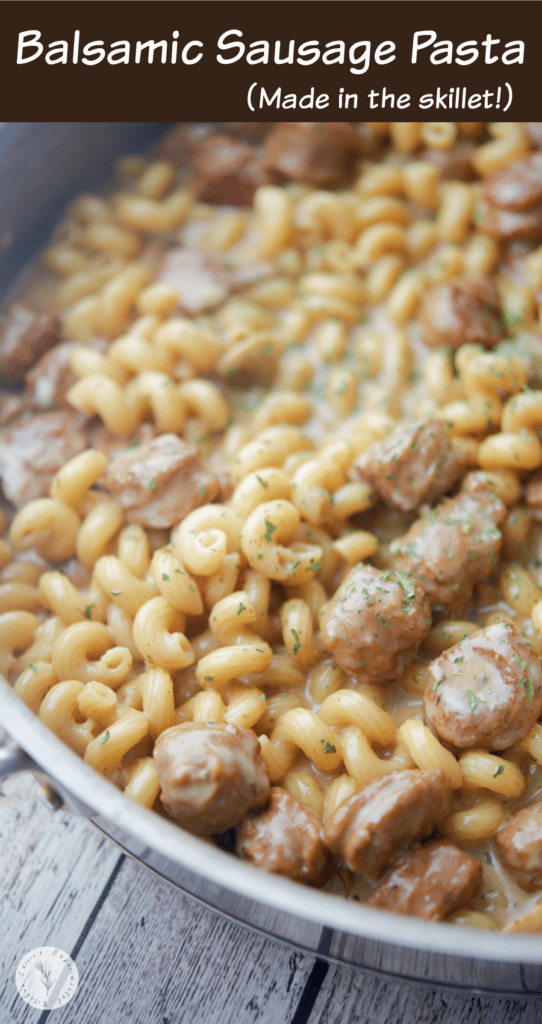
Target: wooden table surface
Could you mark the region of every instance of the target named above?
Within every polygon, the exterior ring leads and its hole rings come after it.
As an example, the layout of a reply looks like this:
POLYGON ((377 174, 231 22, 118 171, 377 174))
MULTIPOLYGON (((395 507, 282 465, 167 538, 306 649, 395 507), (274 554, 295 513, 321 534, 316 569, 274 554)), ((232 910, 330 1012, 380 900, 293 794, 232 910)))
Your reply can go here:
POLYGON ((86 821, 64 810, 52 811, 43 801, 32 774, 23 772, 4 781, 0 787, 0 896, 2 903, 0 943, 0 1024, 107 1024, 318 1024, 514 1024, 541 1024, 542 1006, 532 1001, 458 995, 379 980, 353 970, 336 967, 259 937, 213 914, 156 877, 121 852, 86 821), (27 1005, 17 993, 14 976, 17 965, 26 952, 40 946, 56 946, 71 954, 79 970, 79 987, 73 999, 62 1009, 42 1012, 27 1005))

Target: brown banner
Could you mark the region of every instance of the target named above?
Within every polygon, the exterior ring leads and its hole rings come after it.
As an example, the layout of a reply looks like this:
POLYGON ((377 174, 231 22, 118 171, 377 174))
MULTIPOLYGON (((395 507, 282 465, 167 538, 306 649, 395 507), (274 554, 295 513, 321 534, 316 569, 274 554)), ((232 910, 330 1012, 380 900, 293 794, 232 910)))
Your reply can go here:
POLYGON ((225 120, 229 119, 298 120, 413 120, 492 120, 535 119, 540 112, 539 87, 541 4, 530 0, 515 2, 396 0, 336 0, 332 3, 276 0, 253 2, 199 2, 167 0, 152 2, 18 2, 10 0, 2 5, 3 29, 0 40, 4 116, 9 120, 100 120, 225 120))

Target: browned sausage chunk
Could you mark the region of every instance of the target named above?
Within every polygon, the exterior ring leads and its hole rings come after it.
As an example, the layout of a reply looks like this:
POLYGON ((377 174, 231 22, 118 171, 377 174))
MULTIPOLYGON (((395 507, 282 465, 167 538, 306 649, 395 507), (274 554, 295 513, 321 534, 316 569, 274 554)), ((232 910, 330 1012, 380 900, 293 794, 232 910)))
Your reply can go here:
POLYGON ((450 781, 441 769, 429 771, 404 770, 383 777, 368 785, 358 794, 341 803, 324 827, 324 841, 331 851, 342 859, 351 870, 375 879, 381 876, 395 856, 407 842, 427 838, 449 813, 452 789, 450 781))
POLYGON ((360 477, 373 487, 388 506, 404 512, 411 512, 424 502, 432 503, 450 489, 456 482, 464 469, 464 460, 453 445, 449 429, 442 420, 433 419, 397 427, 388 437, 374 445, 357 460, 356 469, 360 477))
POLYGON ((57 316, 48 312, 36 310, 26 304, 15 302, 0 316, 0 376, 5 380, 14 382, 23 380, 25 373, 40 357, 48 349, 58 342, 60 321, 57 316))
POLYGON ((74 346, 70 341, 55 346, 43 355, 26 378, 26 397, 30 405, 34 408, 44 410, 61 407, 71 408, 66 401, 66 393, 76 381, 76 377, 70 366, 70 355, 74 346))
POLYGON ((519 212, 539 205, 542 201, 542 153, 535 153, 515 161, 502 170, 496 171, 487 176, 483 184, 482 191, 483 196, 489 203, 502 209, 519 212))
POLYGON ((287 178, 322 187, 335 187, 345 182, 353 171, 356 157, 359 151, 360 142, 353 123, 341 122, 278 122, 267 138, 264 145, 264 161, 266 166, 287 178))
POLYGON ((320 613, 320 638, 323 645, 346 672, 362 676, 376 683, 385 682, 397 676, 413 659, 420 644, 430 625, 430 605, 422 588, 412 576, 402 573, 383 572, 369 565, 359 565, 350 570, 333 597, 323 607, 320 613))
POLYGON ((271 789, 269 806, 260 813, 244 819, 238 835, 237 848, 238 854, 253 861, 256 866, 276 874, 284 875, 296 881, 317 883, 325 880, 329 862, 329 857, 321 838, 321 822, 317 815, 283 789, 276 787, 271 789))
POLYGON ((529 210, 519 211, 501 209, 488 203, 481 202, 477 208, 476 225, 479 231, 499 241, 514 242, 536 242, 542 238, 542 205, 529 210))
POLYGON ((0 447, 0 475, 5 496, 17 509, 30 501, 48 495, 53 477, 66 462, 87 447, 88 441, 81 424, 81 417, 71 412, 60 410, 22 419, 12 424, 2 432, 0 447))
POLYGON ((421 307, 420 318, 421 337, 429 347, 447 347, 455 350, 465 343, 479 343, 489 348, 495 346, 505 333, 499 297, 493 281, 487 278, 461 278, 435 287, 428 292, 421 307))
POLYGON ((511 820, 496 834, 496 845, 507 867, 512 873, 521 887, 528 890, 538 888, 542 883, 542 800, 529 805, 513 813, 511 820))
POLYGON ((472 494, 462 493, 453 498, 447 498, 427 515, 415 521, 407 533, 392 546, 397 553, 395 567, 419 579, 432 604, 447 609, 467 600, 474 586, 490 575, 496 564, 503 539, 497 525, 503 522, 505 515, 505 506, 499 498, 489 492, 472 494))
POLYGON ((424 705, 427 719, 442 739, 458 748, 482 747, 492 750, 504 750, 524 737, 536 721, 542 709, 542 666, 533 649, 516 628, 507 622, 498 622, 465 638, 458 644, 447 650, 429 666, 429 682, 424 695, 424 705))
POLYGON ((479 892, 482 876, 482 867, 481 863, 451 844, 443 841, 428 844, 409 854, 400 861, 368 901, 368 905, 428 920, 442 920, 454 911, 468 904, 479 892))
POLYGON ((272 181, 264 170, 256 150, 245 143, 222 135, 213 135, 203 141, 197 149, 194 160, 194 187, 199 199, 206 202, 213 202, 244 206, 250 205, 257 188, 272 181))
POLYGON ((425 149, 417 155, 420 160, 431 162, 439 168, 441 180, 450 180, 473 181, 476 176, 472 162, 472 158, 475 148, 475 144, 467 140, 455 144, 450 150, 425 149))
POLYGON ((128 449, 113 460, 107 468, 103 478, 103 483, 120 507, 126 510, 126 518, 128 522, 147 527, 161 528, 170 527, 178 523, 192 510, 215 499, 219 489, 219 484, 216 475, 203 466, 196 445, 181 440, 174 434, 164 434, 152 440, 128 449))
POLYGON ((190 165, 194 155, 198 148, 204 140, 214 133, 215 129, 211 123, 198 123, 190 122, 176 125, 161 139, 157 149, 157 156, 161 159, 171 162, 180 168, 185 168, 190 165))
POLYGON ((255 144, 261 142, 269 132, 273 126, 273 122, 257 122, 224 122, 223 126, 229 134, 236 138, 255 144))
POLYGON ((529 135, 534 144, 538 148, 542 148, 542 122, 523 122, 524 127, 526 128, 529 135))
POLYGON ((161 800, 168 814, 188 830, 200 835, 218 834, 236 825, 248 811, 263 806, 269 797, 269 781, 267 767, 261 756, 258 740, 252 731, 231 725, 209 725, 188 722, 165 730, 156 741, 153 754, 161 785, 161 800))

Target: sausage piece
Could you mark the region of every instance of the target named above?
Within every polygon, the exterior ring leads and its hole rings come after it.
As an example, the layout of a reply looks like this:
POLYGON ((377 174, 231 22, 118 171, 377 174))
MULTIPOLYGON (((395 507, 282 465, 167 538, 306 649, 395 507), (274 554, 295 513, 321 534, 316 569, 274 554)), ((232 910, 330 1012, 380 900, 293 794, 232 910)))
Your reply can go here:
POLYGON ((542 801, 538 801, 528 806, 524 807, 514 813, 510 821, 497 832, 495 839, 498 850, 507 868, 511 871, 519 885, 526 890, 539 888, 542 883, 542 801))
POLYGON ((514 626, 507 622, 498 622, 467 637, 438 657, 428 668, 429 680, 424 696, 425 714, 430 724, 444 741, 460 749, 480 747, 492 750, 504 750, 524 737, 536 721, 542 709, 542 666, 533 649, 514 626))
POLYGON ((157 739, 153 754, 161 785, 161 800, 168 814, 188 830, 196 834, 206 836, 218 834, 236 825, 249 810, 263 806, 269 797, 269 779, 266 765, 261 756, 258 740, 252 731, 228 724, 212 725, 187 722, 165 730, 157 739))
POLYGON ((425 149, 416 155, 418 159, 432 163, 439 168, 441 180, 467 181, 474 181, 476 174, 472 162, 475 146, 473 142, 467 140, 456 143, 450 150, 425 149))
POLYGON ((0 453, 0 475, 5 496, 17 509, 28 502, 48 495, 53 477, 67 461, 85 449, 88 443, 80 416, 70 411, 59 410, 21 419, 8 426, 1 434, 0 453))
POLYGON ((492 280, 482 277, 463 277, 435 287, 428 292, 423 302, 420 313, 420 326, 422 339, 430 348, 447 347, 454 350, 467 343, 484 345, 489 349, 499 342, 505 333, 499 296, 492 280))
POLYGON ((197 446, 179 439, 175 434, 165 434, 142 444, 136 443, 114 459, 107 468, 103 477, 103 484, 121 508, 125 509, 127 521, 144 527, 165 528, 178 523, 192 510, 212 501, 218 493, 219 483, 215 474, 203 466, 197 446))
POLYGON ((329 856, 321 838, 321 822, 317 815, 280 787, 273 787, 270 792, 270 804, 259 814, 245 818, 240 828, 237 843, 237 852, 241 856, 251 860, 255 865, 272 873, 283 875, 297 881, 317 883, 324 881, 329 868, 329 856))
POLYGON ((502 209, 481 201, 477 208, 476 217, 476 225, 479 231, 499 241, 512 242, 523 242, 530 243, 539 241, 542 237, 542 205, 528 210, 520 211, 502 209))
POLYGON ((56 345, 47 351, 39 360, 27 376, 25 396, 32 407, 36 409, 45 410, 62 407, 71 409, 66 400, 66 394, 77 379, 70 366, 70 356, 74 346, 70 341, 56 345))
POLYGON ((395 772, 378 779, 339 805, 324 827, 324 841, 331 851, 342 859, 353 872, 363 874, 372 879, 378 879, 386 869, 395 855, 409 842, 426 838, 431 835, 435 828, 449 813, 452 790, 450 781, 441 769, 427 771, 406 770, 395 772))
POLYGON ((43 354, 48 349, 57 343, 59 339, 60 320, 57 316, 49 312, 37 310, 26 304, 13 302, 0 317, 0 377, 7 381, 15 382, 23 380, 25 373, 43 354))
POLYGON ((361 676, 376 683, 382 683, 394 678, 413 660, 417 650, 430 625, 430 606, 422 587, 410 574, 381 571, 370 565, 361 564, 351 569, 334 595, 322 608, 320 614, 320 639, 326 650, 333 654, 335 660, 346 672, 361 676))
POLYGON ((449 428, 442 420, 433 419, 404 426, 399 426, 387 437, 375 444, 356 461, 355 468, 360 478, 368 482, 389 507, 405 512, 411 512, 424 502, 432 503, 450 489, 458 480, 465 467, 464 460, 453 445, 449 428))
POLYGON ((542 203, 542 153, 537 152, 513 162, 503 169, 493 172, 485 178, 482 188, 482 194, 487 202, 502 209, 519 212, 529 209, 542 203))
POLYGON ((201 201, 239 206, 247 206, 251 204, 257 188, 272 181, 264 169, 258 154, 255 148, 225 135, 212 135, 200 144, 195 154, 193 166, 195 192, 201 201))
POLYGON ((479 893, 482 876, 482 867, 481 863, 448 842, 434 842, 425 845, 401 859, 368 901, 368 905, 406 915, 416 916, 423 919, 440 921, 456 910, 468 904, 479 893))
POLYGON ((542 148, 542 122, 522 122, 536 148, 542 148))
POLYGON ((427 515, 416 520, 405 535, 391 545, 396 554, 394 561, 396 569, 413 574, 421 583, 432 605, 448 609, 467 600, 475 585, 490 575, 496 565, 503 538, 498 527, 505 519, 505 506, 498 496, 488 492, 462 493, 453 498, 447 498, 427 515))
POLYGON ((355 160, 359 152, 360 142, 353 123, 343 122, 277 122, 264 144, 264 163, 267 168, 287 178, 321 187, 335 187, 343 184, 354 171, 355 160))
POLYGON ((229 134, 235 138, 254 144, 261 142, 266 136, 273 126, 273 122, 260 122, 252 121, 250 122, 224 122, 223 126, 229 134))

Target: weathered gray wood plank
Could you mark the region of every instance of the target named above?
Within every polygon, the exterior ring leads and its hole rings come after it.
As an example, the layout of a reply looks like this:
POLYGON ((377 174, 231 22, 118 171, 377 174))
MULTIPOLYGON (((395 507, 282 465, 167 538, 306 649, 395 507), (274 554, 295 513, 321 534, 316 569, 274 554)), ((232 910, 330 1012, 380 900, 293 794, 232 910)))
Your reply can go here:
POLYGON ((62 1013, 65 1024, 100 1024, 132 1022, 155 1024, 178 1021, 180 1010, 194 1022, 230 1021, 265 1024, 292 1017, 313 961, 226 922, 190 900, 123 855, 85 821, 62 811, 53 813, 41 804, 33 777, 25 773, 4 783, 0 797, 0 899, 2 906, 2 937, 0 941, 0 1024, 26 1024, 39 1021, 39 1014, 19 998, 14 983, 15 968, 23 955, 34 947, 54 944, 72 954, 85 937, 74 957, 81 975, 78 993, 62 1013), (118 872, 103 904, 102 897, 114 872, 118 872))
POLYGON ((127 859, 77 959, 82 978, 79 1009, 79 992, 74 999, 74 1019, 81 1023, 108 1020, 113 992, 116 1020, 138 1024, 173 1024, 181 1019, 196 1024, 239 1022, 265 1024, 291 1020, 313 961, 217 917, 156 879, 151 882, 142 867, 127 859), (82 1012, 86 1006, 84 988, 93 993, 93 1015, 82 1012))
POLYGON ((0 842, 1 858, 0 890, 2 933, 0 944, 0 1007, 6 1007, 15 1020, 24 1019, 17 1015, 25 1005, 18 996, 13 980, 16 967, 24 953, 38 946, 57 945, 68 951, 76 942, 84 922, 90 914, 121 854, 87 822, 62 811, 52 812, 39 800, 37 783, 29 773, 23 773, 5 782, 0 792, 0 842))
POLYGON ((328 972, 307 1024, 366 1024, 427 1024, 539 1024, 542 1019, 542 1008, 532 1000, 510 1000, 503 998, 458 995, 446 992, 427 991, 423 988, 382 981, 351 970, 333 967, 328 972))

